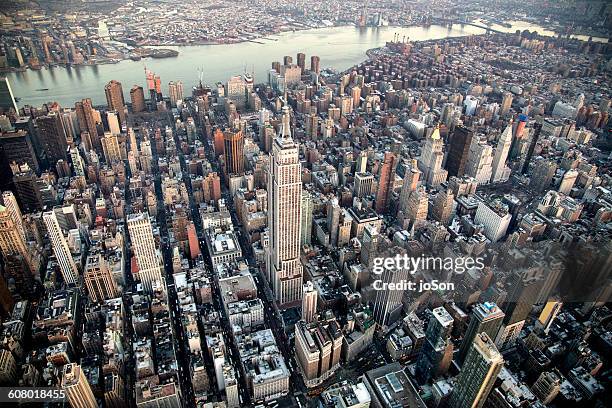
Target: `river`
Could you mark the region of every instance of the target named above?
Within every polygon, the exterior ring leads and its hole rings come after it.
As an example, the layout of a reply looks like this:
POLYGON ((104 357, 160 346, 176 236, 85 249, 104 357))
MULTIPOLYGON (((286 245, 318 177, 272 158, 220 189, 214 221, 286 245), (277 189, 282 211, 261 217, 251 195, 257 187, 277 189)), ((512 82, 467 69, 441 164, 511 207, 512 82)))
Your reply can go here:
MULTIPOLYGON (((180 51, 177 57, 158 59, 147 58, 139 61, 125 60, 115 64, 69 67, 57 66, 36 71, 11 72, 7 75, 15 96, 20 98, 18 105, 40 106, 47 102, 56 101, 65 107, 74 106, 74 102, 88 96, 97 105, 105 104, 104 85, 112 79, 122 82, 125 99, 129 101, 129 90, 135 83, 144 87, 146 95, 145 67, 160 75, 162 83, 162 93, 167 93, 167 82, 180 80, 184 83, 185 93, 190 94, 189 90, 198 80, 198 70, 203 70, 203 82, 212 85, 219 81, 224 82, 231 76, 243 73, 245 69, 254 73, 256 83, 265 82, 272 61, 282 61, 283 55, 292 55, 295 63, 297 52, 306 53, 306 66, 310 65, 310 55, 318 55, 321 59, 321 68, 332 68, 343 70, 364 60, 368 49, 379 47, 392 40, 395 33, 414 41, 481 34, 486 30, 471 26, 455 24, 452 28, 433 25, 429 27, 374 27, 361 28, 350 26, 320 28, 282 33, 270 38, 236 44, 204 45, 177 47, 166 47, 180 51)), ((495 24, 492 28, 509 32, 526 28, 548 34, 542 27, 522 22, 512 22, 512 27, 506 28, 495 24)))
POLYGON ((114 78, 122 83, 125 97, 129 100, 129 90, 135 83, 146 88, 144 66, 161 76, 162 92, 166 94, 168 82, 180 80, 184 83, 186 95, 198 79, 198 69, 202 69, 204 82, 212 85, 219 81, 225 82, 231 76, 243 73, 246 66, 248 72, 254 71, 256 84, 267 81, 267 73, 273 61, 282 61, 283 55, 292 55, 295 63, 297 52, 306 53, 306 65, 310 66, 310 55, 318 55, 321 60, 321 68, 332 68, 343 70, 364 60, 368 49, 379 47, 392 40, 395 32, 416 41, 485 33, 477 27, 453 25, 452 29, 444 26, 359 28, 350 26, 322 28, 282 33, 270 39, 261 39, 262 44, 251 42, 232 44, 171 47, 180 51, 177 57, 158 59, 147 58, 139 61, 125 60, 115 64, 91 66, 78 66, 67 68, 62 66, 8 73, 8 77, 15 96, 19 98, 18 106, 26 104, 38 106, 50 101, 56 101, 65 107, 74 106, 75 101, 85 97, 92 98, 94 104, 105 104, 104 85, 114 78))

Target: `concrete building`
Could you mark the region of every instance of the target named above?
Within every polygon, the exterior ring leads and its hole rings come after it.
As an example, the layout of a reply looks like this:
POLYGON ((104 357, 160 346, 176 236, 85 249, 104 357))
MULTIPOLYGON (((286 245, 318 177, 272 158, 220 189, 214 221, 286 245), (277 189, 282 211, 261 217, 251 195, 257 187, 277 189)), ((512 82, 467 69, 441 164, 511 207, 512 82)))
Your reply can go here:
POLYGON ((333 375, 340 365, 341 354, 343 339, 343 334, 336 320, 307 323, 303 320, 296 324, 296 333, 295 337, 296 341, 295 351, 297 360, 305 383, 307 387, 314 387, 333 375))
POLYGON ((497 349, 492 339, 485 333, 481 333, 476 335, 464 363, 451 397, 450 406, 458 408, 479 408, 484 405, 490 392, 494 385, 498 374, 503 367, 504 361, 502 356, 497 349))
POLYGON ((301 203, 302 195, 301 166, 298 155, 298 145, 293 141, 289 127, 289 109, 285 106, 283 112, 281 135, 275 139, 270 159, 268 178, 268 198, 270 242, 269 257, 267 266, 269 277, 278 305, 287 305, 300 301, 302 293, 302 266, 299 258, 301 234, 301 203))
POLYGON ((155 282, 162 282, 161 263, 161 256, 157 248, 153 234, 153 230, 149 216, 145 213, 136 213, 128 215, 127 220, 127 224, 133 251, 136 258, 138 269, 138 278, 142 283, 145 291, 151 292, 155 282))
POLYGON ((62 388, 65 390, 67 398, 73 408, 97 408, 98 406, 90 385, 80 365, 73 363, 64 365, 62 377, 62 388))

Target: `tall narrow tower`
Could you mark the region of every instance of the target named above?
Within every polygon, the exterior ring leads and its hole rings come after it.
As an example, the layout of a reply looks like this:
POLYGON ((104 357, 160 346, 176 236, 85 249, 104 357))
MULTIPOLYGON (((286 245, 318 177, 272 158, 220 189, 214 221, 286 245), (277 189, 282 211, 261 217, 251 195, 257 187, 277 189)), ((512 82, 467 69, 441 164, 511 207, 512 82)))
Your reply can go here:
POLYGON ((95 408, 98 406, 90 385, 81 367, 75 363, 69 363, 64 366, 62 381, 62 386, 66 392, 66 395, 70 404, 74 408, 95 408))
POLYGON ((504 361, 502 356, 497 349, 493 341, 486 333, 480 333, 475 337, 458 378, 450 402, 450 406, 458 408, 478 408, 483 406, 495 382, 497 377, 503 366, 504 361))
POLYGON ((448 172, 442 168, 442 163, 444 158, 444 154, 443 150, 444 144, 440 134, 439 127, 436 127, 432 133, 431 136, 427 137, 421 155, 418 160, 418 167, 423 173, 423 179, 428 187, 436 187, 447 180, 448 172))
POLYGON ((301 299, 302 291, 302 266, 299 260, 301 228, 301 199, 302 195, 301 166, 298 154, 298 145, 292 139, 289 124, 289 109, 285 106, 283 112, 281 134, 274 140, 268 173, 268 191, 270 246, 268 265, 269 280, 272 285, 276 300, 279 305, 289 305, 297 302, 301 299))
POLYGON ((146 292, 152 292, 153 282, 157 281, 161 282, 162 280, 160 261, 160 255, 156 247, 150 220, 147 214, 142 213, 128 215, 127 223, 133 250, 135 254, 138 266, 138 275, 146 292))
POLYGON ((510 174, 510 170, 506 164, 506 163, 512 142, 512 123, 511 121, 501 135, 496 148, 495 149, 492 166, 493 168, 491 180, 492 183, 508 181, 510 174))
POLYGON ((122 125, 126 123, 125 110, 125 101, 124 97, 121 83, 115 80, 111 80, 105 87, 105 93, 109 110, 117 111, 120 120, 122 125))
POLYGON ((79 273, 59 223, 55 211, 49 211, 44 213, 43 214, 43 219, 46 225, 47 229, 55 256, 59 264, 64 280, 67 284, 77 284, 79 273))

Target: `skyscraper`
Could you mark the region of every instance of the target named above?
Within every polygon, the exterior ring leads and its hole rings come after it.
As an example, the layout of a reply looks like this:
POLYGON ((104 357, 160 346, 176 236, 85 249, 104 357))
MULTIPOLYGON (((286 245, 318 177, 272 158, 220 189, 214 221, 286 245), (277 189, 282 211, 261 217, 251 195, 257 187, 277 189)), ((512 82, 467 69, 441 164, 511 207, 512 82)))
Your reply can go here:
POLYGON ((304 53, 298 53, 297 56, 297 65, 301 68, 302 72, 305 70, 305 59, 306 57, 304 53))
POLYGON ((443 306, 434 309, 426 330, 426 336, 425 341, 417 362, 416 371, 416 377, 420 384, 425 384, 433 377, 438 375, 445 371, 444 365, 446 364, 445 359, 451 346, 450 337, 453 323, 453 319, 443 306))
POLYGON ((311 62, 310 71, 315 72, 313 73, 319 74, 320 72, 320 57, 314 55, 312 56, 311 57, 311 62))
POLYGON ((289 107, 283 106, 283 113, 281 135, 275 138, 270 159, 268 174, 268 194, 270 245, 268 265, 269 276, 277 302, 281 305, 291 304, 301 299, 302 291, 302 266, 299 258, 300 250, 301 224, 301 201, 302 195, 301 166, 298 154, 298 145, 293 141, 289 127, 289 107))
POLYGON ((500 115, 503 116, 507 114, 510 110, 513 101, 513 97, 512 93, 508 92, 503 93, 502 103, 500 109, 500 115))
POLYGON ((113 277, 112 272, 109 268, 108 263, 101 253, 96 253, 88 256, 86 263, 84 275, 85 284, 90 298, 93 302, 98 302, 102 303, 106 300, 119 296, 119 291, 116 283, 113 277))
POLYGON ((375 209, 378 213, 382 213, 386 211, 390 194, 392 193, 392 189, 395 178, 395 171, 397 164, 397 159, 394 153, 390 152, 385 152, 379 175, 378 188, 375 204, 375 209))
POLYGON ((534 129, 530 139, 530 142, 526 157, 522 165, 521 173, 526 174, 528 170, 530 162, 541 132, 542 128, 542 124, 539 120, 538 122, 534 124, 534 129))
POLYGON ((154 281, 162 282, 160 255, 156 247, 151 223, 149 217, 146 213, 138 213, 128 215, 127 224, 134 254, 135 254, 138 267, 138 276, 146 292, 151 292, 154 281))
POLYGON ((0 249, 6 264, 9 258, 13 258, 21 266, 27 266, 32 275, 36 273, 32 264, 31 256, 28 250, 22 230, 16 217, 12 213, 11 209, 5 198, 5 206, 0 205, 0 249))
POLYGON ((495 346, 493 340, 485 333, 478 333, 471 346, 457 380, 450 402, 450 406, 454 408, 479 408, 483 406, 494 384, 497 377, 503 366, 504 362, 503 358, 495 346))
POLYGON ((301 211, 301 245, 310 245, 312 238, 312 232, 313 210, 314 212, 312 197, 311 193, 307 190, 302 190, 301 211))
MULTIPOLYGON (((404 291, 400 290, 392 290, 386 289, 384 290, 376 290, 373 311, 373 316, 376 323, 384 329, 390 326, 398 320, 401 314, 401 302, 404 291)), ((384 268, 383 272, 378 277, 383 285, 393 284, 402 282, 408 279, 409 273, 407 269, 389 268, 384 268)), ((368 258, 372 258, 374 254, 370 253, 368 258)))
POLYGON ((473 141, 470 146, 468 158, 465 169, 465 173, 476 180, 477 184, 487 184, 491 181, 493 158, 493 148, 484 137, 477 137, 471 140, 473 141))
POLYGON ((309 281, 303 285, 302 312, 302 318, 305 322, 309 323, 313 321, 317 310, 317 298, 318 294, 314 287, 312 281, 309 281))
POLYGON ((16 113, 18 109, 9 81, 7 77, 0 77, 0 110, 7 112, 11 109, 15 110, 16 113))
POLYGON ((117 112, 120 121, 123 126, 126 122, 125 109, 125 102, 121 83, 115 80, 111 80, 105 87, 105 92, 107 103, 109 110, 117 112))
POLYGON ((515 271, 508 281, 509 291, 502 309, 505 314, 502 327, 499 331, 495 341, 498 348, 502 350, 513 345, 524 325, 525 321, 532 309, 537 299, 544 282, 540 275, 542 266, 537 265, 532 267, 515 271))
POLYGON ((57 161, 62 160, 67 161, 67 151, 68 147, 66 138, 66 134, 60 117, 56 112, 51 112, 47 115, 38 117, 36 121, 38 136, 49 165, 54 166, 57 161))
POLYGON ((132 112, 137 113, 142 112, 146 110, 146 106, 145 102, 144 91, 141 86, 134 85, 130 91, 130 96, 132 107, 132 112))
POLYGON ((461 364, 464 360, 472 346, 473 341, 477 335, 484 332, 492 339, 495 339, 501 325, 505 316, 503 312, 495 303, 486 302, 477 304, 473 310, 469 325, 463 338, 460 349, 457 355, 457 361, 461 364))
POLYGON ((244 172, 244 139, 242 131, 238 130, 239 131, 226 131, 223 133, 225 161, 225 169, 227 175, 242 175, 244 172))
POLYGON ((448 176, 463 176, 465 172, 465 168, 468 158, 469 150, 473 136, 473 132, 464 126, 456 126, 449 143, 448 155, 445 167, 448 171, 448 176))
POLYGON ((444 157, 443 147, 444 145, 439 131, 439 127, 436 127, 430 136, 426 138, 425 144, 418 160, 418 165, 419 169, 423 174, 423 179, 427 186, 428 187, 436 187, 447 180, 448 172, 442 168, 442 164, 444 157))
POLYGON ((97 129, 95 116, 94 115, 94 111, 91 99, 87 98, 75 103, 75 108, 79 125, 81 132, 88 132, 92 143, 95 148, 100 149, 100 142, 97 129))
POLYGON ((512 141, 512 123, 509 123, 508 125, 501 135, 496 148, 495 149, 492 166, 492 174, 491 181, 492 183, 508 181, 511 171, 506 164, 512 141))
POLYGON ((97 408, 98 406, 90 385, 81 367, 75 363, 69 363, 63 366, 62 385, 66 393, 67 398, 72 408, 97 408))
MULTIPOLYGON (((0 133, 0 161, 4 161, 7 166, 13 162, 20 164, 27 163, 31 169, 36 172, 40 171, 38 159, 35 152, 31 137, 27 131, 21 130, 16 130, 16 131, 0 133)), ((0 171, 5 171, 10 175, 10 169, 5 170, 0 167, 0 171)))
POLYGON ((180 81, 171 81, 168 85, 169 91, 169 95, 172 108, 177 106, 177 101, 185 99, 184 98, 184 94, 183 83, 180 81))
POLYGON ((46 225, 47 229, 54 253, 61 270, 65 283, 69 285, 73 285, 77 283, 79 275, 78 270, 65 238, 64 233, 58 221, 55 211, 43 212, 43 219, 46 225))

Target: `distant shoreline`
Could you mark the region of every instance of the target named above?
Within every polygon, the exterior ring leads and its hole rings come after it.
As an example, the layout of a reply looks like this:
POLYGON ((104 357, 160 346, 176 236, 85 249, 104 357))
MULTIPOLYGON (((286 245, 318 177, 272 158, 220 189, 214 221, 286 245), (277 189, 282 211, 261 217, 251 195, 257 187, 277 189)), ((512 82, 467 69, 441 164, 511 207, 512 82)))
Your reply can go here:
MULTIPOLYGON (((102 65, 113 64, 128 60, 137 61, 144 58, 160 59, 167 58, 173 58, 179 56, 181 51, 165 47, 170 47, 181 48, 199 46, 211 46, 249 43, 264 44, 271 41, 278 41, 269 37, 281 35, 291 32, 297 32, 309 30, 316 30, 328 28, 343 27, 353 27, 357 29, 376 29, 381 27, 372 26, 360 27, 353 24, 340 24, 331 26, 326 25, 311 27, 296 27, 247 39, 233 39, 214 41, 195 41, 191 43, 166 43, 158 45, 141 44, 129 53, 119 57, 103 57, 99 60, 88 61, 81 64, 65 63, 61 62, 43 63, 35 66, 27 65, 18 68, 14 67, 0 70, 0 74, 4 74, 14 72, 23 72, 28 70, 37 71, 45 68, 56 67, 75 68, 83 66, 89 67, 102 65)), ((390 25, 382 27, 396 28, 400 29, 414 27, 429 27, 419 24, 414 24, 403 26, 390 25)), ((594 37, 593 41, 606 43, 609 41, 603 37, 594 37)), ((553 38, 555 37, 544 35, 538 32, 540 36, 553 38)), ((432 24, 432 26, 446 26, 443 24, 432 24)), ((572 38, 578 41, 587 41, 582 39, 572 38)), ((512 33, 511 28, 505 27, 509 30, 508 33, 512 33)), ((455 23, 455 25, 463 26, 463 24, 455 23)), ((585 36, 581 34, 575 34, 573 35, 585 36)))

